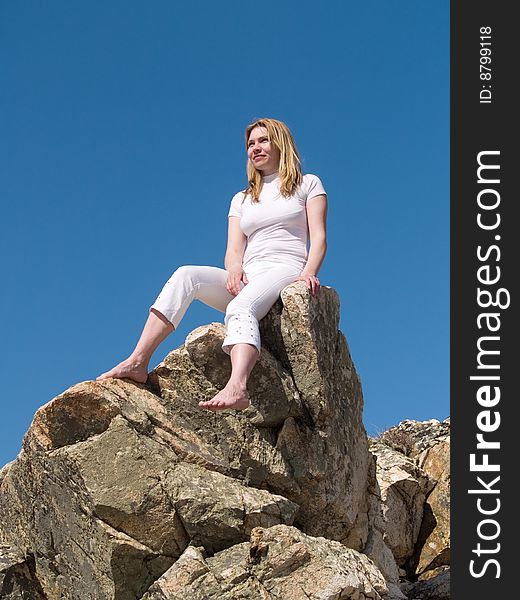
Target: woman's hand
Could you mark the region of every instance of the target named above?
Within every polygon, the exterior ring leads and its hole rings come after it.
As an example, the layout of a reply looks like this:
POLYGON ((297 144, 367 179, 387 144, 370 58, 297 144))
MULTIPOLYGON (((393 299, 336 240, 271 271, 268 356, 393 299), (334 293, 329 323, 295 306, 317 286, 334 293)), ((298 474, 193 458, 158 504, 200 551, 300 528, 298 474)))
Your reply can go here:
POLYGON ((242 281, 246 286, 248 282, 247 276, 240 266, 239 267, 228 270, 228 277, 226 283, 226 289, 235 297, 241 290, 240 282, 242 281))
POLYGON ((312 295, 318 295, 320 288, 320 283, 316 275, 308 274, 302 272, 294 281, 304 281, 307 287, 310 291, 312 295))

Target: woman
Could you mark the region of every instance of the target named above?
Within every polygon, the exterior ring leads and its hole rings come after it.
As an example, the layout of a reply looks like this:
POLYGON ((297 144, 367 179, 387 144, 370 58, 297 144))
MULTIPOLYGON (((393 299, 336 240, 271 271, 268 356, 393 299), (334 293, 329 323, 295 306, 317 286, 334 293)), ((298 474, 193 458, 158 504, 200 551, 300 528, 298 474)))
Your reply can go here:
POLYGON ((130 356, 111 370, 99 376, 98 380, 109 378, 127 378, 144 383, 147 379, 149 361, 159 345, 178 325, 193 299, 197 299, 225 313, 226 336, 222 348, 231 357, 232 371, 228 384, 212 399, 198 404, 202 407, 214 411, 228 409, 243 410, 251 404, 246 389, 247 379, 260 353, 259 320, 263 318, 278 298, 282 289, 294 281, 304 281, 313 296, 319 292, 320 284, 317 276, 326 252, 326 227, 327 197, 320 180, 314 175, 302 175, 299 156, 291 133, 285 123, 265 118, 257 120, 246 128, 247 170, 249 186, 232 198, 228 222, 228 242, 223 269, 205 266, 182 266, 174 272, 151 307, 149 316, 137 345, 130 356))

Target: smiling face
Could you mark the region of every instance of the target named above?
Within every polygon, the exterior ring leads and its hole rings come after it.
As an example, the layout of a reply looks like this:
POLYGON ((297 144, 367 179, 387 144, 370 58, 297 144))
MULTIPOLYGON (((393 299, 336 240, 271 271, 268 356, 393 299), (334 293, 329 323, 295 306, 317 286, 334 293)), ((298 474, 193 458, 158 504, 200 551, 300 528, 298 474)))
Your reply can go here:
POLYGON ((269 141, 266 127, 255 127, 250 133, 247 144, 247 150, 248 158, 257 170, 261 171, 263 176, 275 173, 279 169, 280 156, 280 152, 276 146, 269 141))

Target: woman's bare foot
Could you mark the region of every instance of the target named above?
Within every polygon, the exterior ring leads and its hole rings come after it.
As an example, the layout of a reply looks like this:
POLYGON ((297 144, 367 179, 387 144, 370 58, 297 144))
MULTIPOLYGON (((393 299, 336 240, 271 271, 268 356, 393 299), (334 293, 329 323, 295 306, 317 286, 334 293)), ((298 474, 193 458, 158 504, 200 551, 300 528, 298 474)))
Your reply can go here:
POLYGON ((95 379, 98 380, 102 380, 110 378, 127 378, 140 383, 145 383, 148 377, 148 373, 147 369, 148 365, 133 358, 129 357, 109 371, 102 374, 95 379))
POLYGON ((215 396, 211 400, 203 402, 199 402, 200 407, 215 411, 230 409, 239 410, 244 410, 250 406, 250 400, 245 386, 243 386, 237 383, 228 382, 226 386, 215 396))

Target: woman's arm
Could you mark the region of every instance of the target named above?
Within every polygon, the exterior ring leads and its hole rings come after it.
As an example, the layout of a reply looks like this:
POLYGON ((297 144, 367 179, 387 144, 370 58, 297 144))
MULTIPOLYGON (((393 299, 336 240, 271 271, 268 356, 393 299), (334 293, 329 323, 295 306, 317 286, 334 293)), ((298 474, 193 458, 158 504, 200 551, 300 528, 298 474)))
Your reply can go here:
POLYGON ((228 219, 228 239, 226 252, 224 260, 224 265, 229 274, 226 287, 231 294, 236 295, 240 292, 240 281, 242 280, 247 284, 247 279, 242 269, 242 262, 247 239, 240 227, 240 218, 236 216, 230 216, 228 219))
POLYGON ((326 221, 328 204, 326 195, 322 194, 313 197, 311 202, 308 201, 306 205, 308 225, 309 229, 310 245, 308 259, 304 268, 298 279, 306 281, 308 287, 314 295, 320 289, 319 281, 316 276, 323 262, 327 250, 326 229, 326 221))

